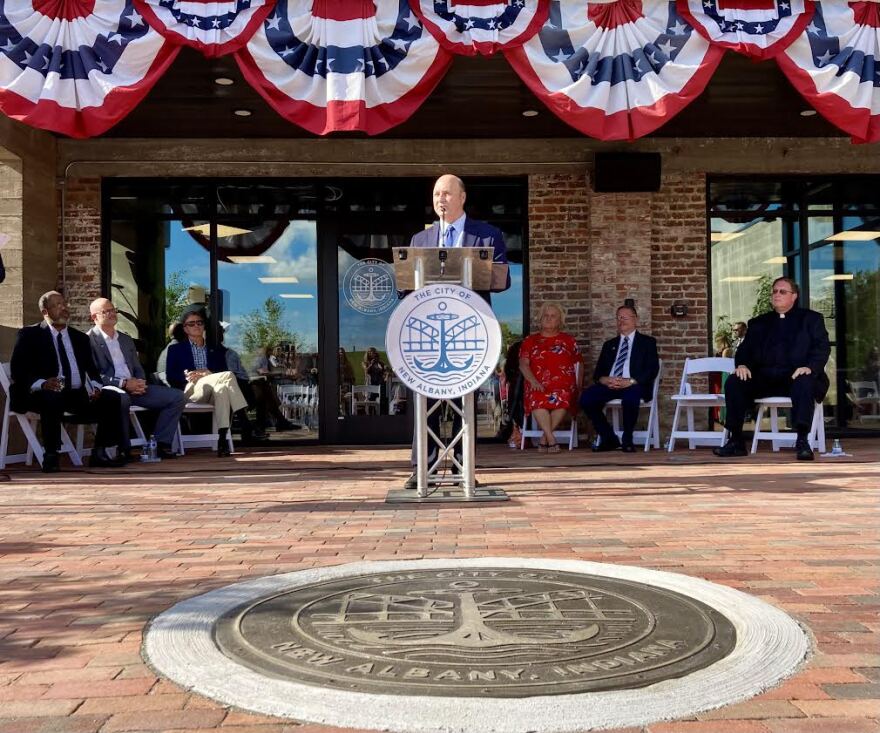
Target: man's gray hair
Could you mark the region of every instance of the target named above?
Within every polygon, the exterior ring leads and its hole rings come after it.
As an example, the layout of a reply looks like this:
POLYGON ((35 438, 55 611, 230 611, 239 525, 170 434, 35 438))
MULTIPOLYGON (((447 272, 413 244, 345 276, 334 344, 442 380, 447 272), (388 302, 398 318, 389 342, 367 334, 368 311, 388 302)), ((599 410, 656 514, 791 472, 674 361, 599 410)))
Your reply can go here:
POLYGON ((44 293, 40 297, 38 301, 38 307, 41 312, 46 309, 47 309, 50 298, 54 296, 59 296, 63 298, 63 294, 57 291, 53 290, 44 293))

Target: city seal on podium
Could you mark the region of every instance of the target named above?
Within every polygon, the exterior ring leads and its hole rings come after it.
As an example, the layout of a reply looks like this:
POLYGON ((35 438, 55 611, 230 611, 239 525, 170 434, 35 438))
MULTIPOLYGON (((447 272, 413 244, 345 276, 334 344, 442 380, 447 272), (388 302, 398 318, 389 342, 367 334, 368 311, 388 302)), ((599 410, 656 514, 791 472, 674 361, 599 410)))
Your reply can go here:
POLYGON ((498 362, 501 348, 501 331, 490 305, 477 293, 461 285, 449 284, 432 284, 415 291, 402 300, 390 317, 386 332, 386 349, 391 366, 402 383, 418 394, 435 399, 454 399, 474 391, 490 377, 498 362))
POLYGON ((367 258, 353 263, 344 274, 341 289, 346 302, 353 310, 369 315, 379 315, 391 309, 398 301, 393 266, 376 258, 367 258))

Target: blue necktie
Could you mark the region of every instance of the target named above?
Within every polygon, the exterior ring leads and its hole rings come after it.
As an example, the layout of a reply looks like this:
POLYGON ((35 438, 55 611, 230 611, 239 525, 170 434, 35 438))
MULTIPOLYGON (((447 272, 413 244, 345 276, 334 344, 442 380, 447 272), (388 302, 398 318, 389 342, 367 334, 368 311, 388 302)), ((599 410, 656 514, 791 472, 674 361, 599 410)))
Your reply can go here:
POLYGON ((624 337, 621 344, 618 354, 614 364, 611 376, 618 377, 622 377, 625 363, 628 355, 629 343, 628 337, 624 337))
POLYGON ((454 235, 455 230, 454 226, 449 226, 447 229, 445 234, 444 247, 454 247, 455 240, 454 235))

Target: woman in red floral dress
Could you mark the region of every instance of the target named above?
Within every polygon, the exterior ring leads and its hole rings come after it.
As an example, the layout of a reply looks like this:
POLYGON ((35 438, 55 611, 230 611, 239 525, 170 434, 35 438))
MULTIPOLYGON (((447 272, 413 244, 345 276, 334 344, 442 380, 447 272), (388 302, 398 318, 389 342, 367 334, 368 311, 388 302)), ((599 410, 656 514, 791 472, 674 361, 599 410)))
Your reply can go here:
POLYGON ((540 310, 540 332, 529 335, 523 342, 520 351, 520 370, 525 380, 524 413, 533 415, 543 434, 539 444, 539 452, 559 452, 554 433, 575 401, 581 356, 576 340, 568 334, 563 332, 565 313, 560 305, 553 303, 545 303, 540 310))

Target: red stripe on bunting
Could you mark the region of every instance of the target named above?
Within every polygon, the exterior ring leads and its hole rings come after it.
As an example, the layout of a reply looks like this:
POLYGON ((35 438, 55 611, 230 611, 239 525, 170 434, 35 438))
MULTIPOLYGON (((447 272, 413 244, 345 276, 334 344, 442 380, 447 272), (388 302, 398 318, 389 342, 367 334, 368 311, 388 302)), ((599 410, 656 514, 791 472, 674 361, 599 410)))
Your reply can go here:
POLYGON ((717 10, 773 10, 775 7, 775 0, 717 0, 717 10))
POLYGON ((597 27, 610 30, 619 26, 635 22, 643 17, 642 0, 619 0, 618 2, 603 4, 589 4, 588 9, 588 17, 597 27))
POLYGON ((724 49, 710 45, 698 71, 693 75, 680 92, 668 94, 653 105, 623 111, 608 115, 601 109, 580 107, 568 96, 559 92, 549 93, 533 69, 522 47, 504 51, 505 56, 521 78, 532 91, 552 112, 569 125, 589 136, 602 140, 634 140, 649 134, 667 122, 702 93, 725 53, 724 49))
POLYGON ((880 28, 880 5, 876 2, 851 2, 849 4, 852 9, 854 17, 854 22, 858 25, 862 25, 876 28, 880 28))
POLYGON ((434 89, 447 71, 452 61, 452 55, 440 48, 431 66, 416 86, 396 101, 368 108, 364 101, 329 101, 326 108, 305 101, 292 99, 267 80, 246 48, 237 52, 234 56, 246 80, 282 117, 317 135, 343 131, 361 131, 371 135, 379 134, 407 120, 421 105, 434 89))
POLYGON ((809 73, 796 64, 787 54, 777 56, 776 61, 790 82, 809 104, 834 125, 850 135, 854 143, 860 144, 880 141, 880 115, 872 115, 870 109, 853 107, 847 100, 833 93, 819 93, 809 73))
MULTIPOLYGON (((242 48, 249 42, 256 31, 274 9, 276 2, 273 0, 257 10, 237 37, 223 44, 207 44, 197 39, 192 39, 175 32, 160 21, 149 4, 144 0, 133 0, 134 6, 145 19, 150 27, 158 32, 170 42, 175 44, 188 46, 197 49, 209 58, 215 58, 232 53, 242 48)), ((216 0, 187 0, 202 2, 206 4, 216 2, 216 0)))
POLYGON ((120 121, 138 105, 175 59, 181 47, 164 42, 161 48, 144 78, 136 84, 126 87, 116 87, 106 96, 101 107, 90 107, 78 110, 62 106, 53 101, 45 100, 35 103, 7 90, 0 89, 0 110, 8 116, 30 126, 66 135, 73 138, 87 138, 101 135, 120 121))
POLYGON ((455 0, 450 0, 449 5, 451 9, 456 6, 469 7, 486 6, 497 5, 501 0, 464 0, 460 2, 456 2, 455 0))
POLYGON ((756 61, 766 60, 779 57, 804 30, 811 21, 815 13, 815 3, 811 0, 805 0, 805 11, 797 19, 788 33, 770 46, 765 48, 748 42, 732 43, 711 38, 702 24, 695 19, 688 6, 687 0, 677 0, 676 8, 679 14, 687 21, 689 25, 713 46, 718 46, 741 53, 756 61))
POLYGON ((315 0, 311 11, 312 17, 338 21, 346 21, 360 19, 367 19, 375 17, 377 10, 373 0, 315 0))
POLYGON ((94 12, 95 0, 33 0, 32 6, 35 11, 51 19, 64 20, 68 21, 89 16, 94 12))

